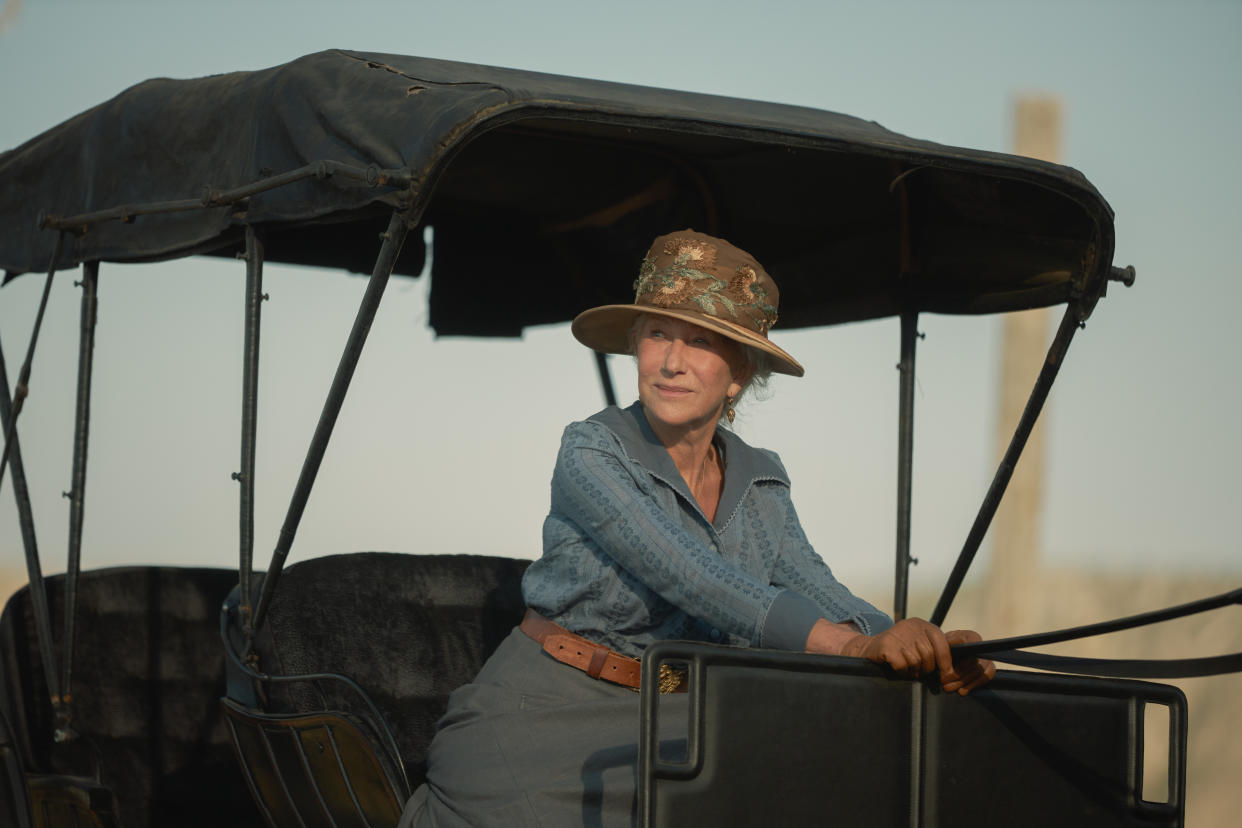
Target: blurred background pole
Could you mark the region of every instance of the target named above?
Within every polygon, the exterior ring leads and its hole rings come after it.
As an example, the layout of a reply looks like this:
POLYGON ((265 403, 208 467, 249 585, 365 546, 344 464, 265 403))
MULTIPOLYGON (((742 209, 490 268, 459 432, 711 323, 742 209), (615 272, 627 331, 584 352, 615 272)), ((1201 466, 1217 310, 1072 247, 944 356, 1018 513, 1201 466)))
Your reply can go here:
MULTIPOLYGON (((1032 432, 992 524, 991 562, 986 575, 984 616, 988 635, 1009 635, 1029 631, 1038 625, 1041 528, 1048 411, 1047 405, 1032 432)), ((1003 323, 995 456, 1003 456, 1049 345, 1051 309, 1043 308, 1005 315, 1003 323)), ((1019 95, 1014 102, 1013 149, 1015 154, 1060 163, 1061 104, 1058 98, 1046 95, 1019 95)))

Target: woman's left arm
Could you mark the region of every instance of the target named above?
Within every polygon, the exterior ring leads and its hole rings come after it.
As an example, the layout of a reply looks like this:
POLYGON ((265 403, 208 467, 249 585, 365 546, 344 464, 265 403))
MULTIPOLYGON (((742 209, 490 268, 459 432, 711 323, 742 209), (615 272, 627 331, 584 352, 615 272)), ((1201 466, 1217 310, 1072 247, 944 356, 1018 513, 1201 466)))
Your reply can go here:
POLYGON ((830 568, 811 545, 802 528, 786 485, 769 485, 754 494, 769 499, 771 510, 764 510, 779 515, 781 526, 776 533, 780 539, 772 575, 772 585, 789 589, 807 597, 819 605, 827 620, 837 623, 853 623, 861 633, 871 634, 880 632, 893 625, 890 617, 866 601, 856 596, 835 578, 830 568))
POLYGON ((794 590, 815 600, 824 609, 825 618, 813 627, 807 639, 806 651, 859 657, 887 665, 899 674, 914 677, 938 671, 943 691, 964 695, 990 681, 996 672, 992 661, 973 658, 953 660, 950 648, 953 644, 981 640, 977 632, 960 630, 944 633, 936 626, 917 618, 905 619, 894 625, 889 617, 864 600, 855 596, 833 576, 828 566, 810 545, 800 524, 787 490, 783 486, 770 494, 780 498, 785 515, 783 539, 774 575, 774 584, 794 590))

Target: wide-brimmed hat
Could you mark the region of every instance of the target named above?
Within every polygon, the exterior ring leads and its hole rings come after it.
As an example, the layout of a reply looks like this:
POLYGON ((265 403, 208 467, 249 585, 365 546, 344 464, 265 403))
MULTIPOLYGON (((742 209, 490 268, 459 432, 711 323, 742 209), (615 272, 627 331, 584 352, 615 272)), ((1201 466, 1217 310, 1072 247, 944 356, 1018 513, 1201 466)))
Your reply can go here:
POLYGON ((632 354, 630 333, 639 314, 651 314, 680 319, 718 333, 771 356, 774 371, 800 377, 805 371, 796 360, 768 339, 768 332, 777 319, 779 292, 775 282, 753 256, 726 241, 688 229, 656 238, 643 260, 635 286, 635 303, 598 306, 580 313, 572 322, 572 334, 583 344, 603 353, 632 354))

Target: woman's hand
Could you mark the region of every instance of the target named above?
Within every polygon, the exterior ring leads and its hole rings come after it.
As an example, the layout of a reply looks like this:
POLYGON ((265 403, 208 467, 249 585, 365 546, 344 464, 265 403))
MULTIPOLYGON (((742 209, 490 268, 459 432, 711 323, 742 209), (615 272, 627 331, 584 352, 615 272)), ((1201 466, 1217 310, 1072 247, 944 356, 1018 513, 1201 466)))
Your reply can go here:
POLYGON ((946 635, 937 627, 922 619, 913 618, 900 621, 884 632, 871 636, 854 631, 852 626, 835 625, 821 619, 813 629, 807 643, 807 651, 858 657, 887 665, 901 676, 918 677, 938 671, 943 691, 964 695, 990 681, 996 672, 992 662, 969 657, 954 662, 949 645, 980 640, 980 636, 972 631, 952 631, 946 635))
MULTIPOLYGON (((941 674, 942 689, 946 692, 956 692, 963 696, 967 695, 970 691, 991 681, 995 674, 996 668, 991 660, 966 657, 954 661, 953 669, 956 677, 947 681, 945 674, 941 674)), ((981 640, 980 634, 972 630, 954 630, 945 634, 946 641, 950 645, 975 642, 981 640)))
POLYGON ((901 676, 918 677, 939 669, 942 674, 951 674, 956 679, 948 642, 939 628, 921 619, 911 618, 899 621, 887 630, 871 637, 861 634, 845 643, 841 651, 842 655, 858 657, 887 665, 901 676))

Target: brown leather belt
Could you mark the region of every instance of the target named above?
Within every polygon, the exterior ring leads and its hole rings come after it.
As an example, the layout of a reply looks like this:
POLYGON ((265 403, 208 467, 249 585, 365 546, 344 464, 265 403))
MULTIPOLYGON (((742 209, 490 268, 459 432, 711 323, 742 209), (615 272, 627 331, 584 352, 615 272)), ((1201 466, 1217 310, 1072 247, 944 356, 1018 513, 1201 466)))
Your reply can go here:
POLYGON ((640 687, 641 664, 638 660, 620 654, 610 649, 571 632, 528 608, 520 625, 521 631, 541 645, 543 650, 558 661, 582 671, 592 678, 601 679, 636 690, 640 687))

